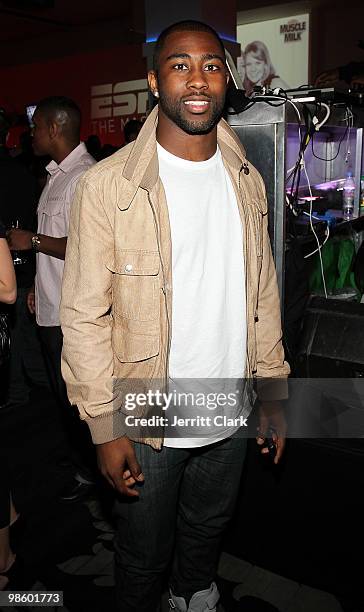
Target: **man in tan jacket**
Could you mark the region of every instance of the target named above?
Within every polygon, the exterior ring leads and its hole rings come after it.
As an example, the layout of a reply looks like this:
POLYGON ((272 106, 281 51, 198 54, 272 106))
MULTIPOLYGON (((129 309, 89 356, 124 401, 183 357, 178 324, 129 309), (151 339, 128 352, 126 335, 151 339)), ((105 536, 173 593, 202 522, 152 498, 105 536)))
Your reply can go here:
MULTIPOLYGON (((242 435, 251 408, 253 378, 283 380, 289 373, 282 349, 279 300, 268 234, 265 192, 261 177, 247 161, 239 139, 221 118, 228 80, 223 47, 217 33, 200 22, 181 22, 164 30, 156 45, 154 70, 149 73, 149 87, 159 103, 147 119, 136 141, 88 171, 80 182, 72 209, 62 294, 61 319, 64 336, 63 373, 71 402, 78 405, 81 417, 89 424, 102 473, 122 497, 117 500, 116 583, 120 611, 154 611, 158 609, 163 577, 171 561, 170 608, 194 612, 216 609, 218 594, 214 579, 221 536, 234 508, 246 447, 246 436, 242 435), (193 403, 198 394, 207 400, 202 406, 193 403)), ((276 464, 284 449, 284 425, 275 401, 263 401, 258 442, 262 444, 270 424, 275 428, 276 464)), ((272 385, 262 385, 262 398, 267 391, 272 385)))

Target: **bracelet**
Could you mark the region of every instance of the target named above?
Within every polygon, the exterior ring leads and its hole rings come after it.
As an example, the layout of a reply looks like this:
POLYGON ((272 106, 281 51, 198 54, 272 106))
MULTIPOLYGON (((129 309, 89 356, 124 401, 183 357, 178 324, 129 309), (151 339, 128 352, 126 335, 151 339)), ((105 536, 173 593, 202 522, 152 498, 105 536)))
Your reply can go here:
POLYGON ((31 239, 32 249, 37 252, 39 251, 40 243, 40 239, 38 235, 36 233, 31 239))

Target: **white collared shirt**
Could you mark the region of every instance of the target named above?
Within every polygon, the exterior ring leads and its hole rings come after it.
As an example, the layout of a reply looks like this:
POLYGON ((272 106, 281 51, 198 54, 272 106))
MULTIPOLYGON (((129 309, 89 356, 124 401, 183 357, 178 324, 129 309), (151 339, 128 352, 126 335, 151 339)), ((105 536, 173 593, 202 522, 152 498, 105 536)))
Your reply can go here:
MULTIPOLYGON (((38 233, 57 238, 66 237, 68 233, 70 208, 77 183, 82 174, 96 161, 88 152, 84 143, 81 143, 59 164, 52 160, 46 168, 48 173, 47 181, 40 198, 38 206, 38 233)), ((35 281, 36 307, 36 319, 39 326, 60 326, 59 310, 64 261, 60 259, 41 253, 37 253, 37 269, 35 281)))

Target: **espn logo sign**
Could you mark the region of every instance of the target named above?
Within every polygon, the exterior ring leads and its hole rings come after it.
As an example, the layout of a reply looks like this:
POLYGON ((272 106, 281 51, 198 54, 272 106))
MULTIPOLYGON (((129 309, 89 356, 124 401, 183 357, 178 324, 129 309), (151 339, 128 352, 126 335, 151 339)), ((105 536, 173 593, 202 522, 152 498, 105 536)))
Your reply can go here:
POLYGON ((139 114, 145 114, 147 110, 148 98, 148 86, 146 78, 137 80, 120 82, 114 84, 110 83, 102 85, 96 85, 91 87, 91 119, 100 119, 139 114))

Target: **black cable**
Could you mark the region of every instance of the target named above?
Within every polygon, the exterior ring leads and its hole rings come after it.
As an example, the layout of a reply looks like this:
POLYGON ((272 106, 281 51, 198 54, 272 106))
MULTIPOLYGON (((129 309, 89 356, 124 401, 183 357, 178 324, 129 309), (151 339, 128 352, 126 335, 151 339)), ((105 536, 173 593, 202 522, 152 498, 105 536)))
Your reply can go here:
POLYGON ((301 164, 305 150, 307 145, 304 146, 305 139, 307 138, 308 129, 307 127, 304 135, 302 135, 301 130, 301 126, 302 126, 300 118, 298 117, 299 130, 301 134, 299 151, 297 161, 295 166, 289 177, 286 178, 286 185, 292 176, 292 180, 290 194, 292 203, 296 202, 298 197, 298 190, 300 181, 301 173, 301 164))
POLYGON ((279 107, 287 103, 288 99, 287 95, 283 90, 284 96, 263 96, 259 95, 251 97, 250 101, 245 107, 238 111, 227 111, 229 116, 235 115, 245 111, 252 107, 256 102, 263 102, 267 104, 272 107, 279 107), (277 103, 277 98, 282 97, 282 102, 277 103), (272 102, 276 102, 275 104, 272 102))
POLYGON ((285 99, 283 102, 274 104, 271 102, 270 103, 267 99, 267 101, 264 101, 270 106, 276 108, 286 104, 287 101, 285 99))
MULTIPOLYGON (((298 198, 298 192, 300 183, 302 168, 301 163, 310 140, 312 141, 313 136, 315 133, 315 125, 313 121, 314 117, 318 115, 322 108, 320 102, 316 102, 314 113, 308 104, 303 107, 303 116, 305 120, 305 125, 306 129, 303 135, 301 134, 300 148, 296 165, 286 179, 287 184, 292 179, 290 194, 292 202, 296 202, 298 198)), ((301 122, 299 121, 300 129, 301 127, 301 122)))
POLYGON ((338 156, 340 151, 341 145, 347 134, 348 133, 349 125, 347 125, 342 137, 338 145, 338 149, 334 157, 327 159, 328 158, 323 158, 318 155, 314 152, 313 141, 313 137, 311 140, 311 147, 313 156, 321 161, 330 162, 334 161, 338 156))
POLYGON ((244 112, 250 108, 255 104, 255 100, 252 100, 251 102, 247 104, 244 108, 242 108, 237 111, 227 111, 227 115, 232 116, 239 114, 243 112, 244 112))
MULTIPOLYGON (((303 105, 303 115, 305 123, 304 124, 306 128, 304 134, 301 133, 301 138, 299 154, 296 166, 293 172, 293 178, 291 188, 291 195, 293 202, 297 202, 301 176, 302 168, 302 161, 304 157, 305 152, 313 133, 314 129, 313 119, 314 115, 312 114, 310 109, 308 105, 303 105)), ((319 106, 316 103, 316 113, 319 106)), ((299 122, 300 128, 301 126, 301 122, 299 122)), ((288 178, 285 180, 288 182, 288 178)))

